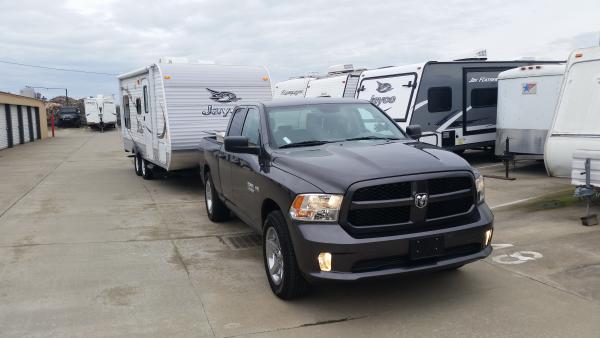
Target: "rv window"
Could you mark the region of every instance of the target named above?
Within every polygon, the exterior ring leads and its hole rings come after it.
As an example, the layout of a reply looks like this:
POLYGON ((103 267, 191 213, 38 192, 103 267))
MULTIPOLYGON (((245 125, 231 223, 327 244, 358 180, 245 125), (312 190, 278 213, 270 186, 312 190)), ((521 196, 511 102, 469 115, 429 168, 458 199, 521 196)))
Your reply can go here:
POLYGON ((443 112, 451 110, 452 106, 452 91, 450 87, 433 87, 428 89, 428 111, 431 113, 439 112, 443 112))
POLYGON ((143 86, 143 90, 144 106, 144 113, 148 114, 148 99, 147 90, 147 86, 143 86))
POLYGON ((471 108, 497 107, 497 88, 476 88, 471 91, 471 108))
POLYGON ((255 108, 249 108, 248 112, 247 112, 241 135, 248 137, 249 143, 255 145, 259 145, 259 138, 260 120, 258 110, 255 108))
POLYGON ((234 112, 227 135, 230 136, 241 136, 242 127, 244 122, 246 110, 245 108, 239 108, 234 112))
POLYGON ((141 114, 142 110, 141 107, 141 100, 140 98, 136 98, 136 110, 137 114, 141 114))
POLYGON ((123 114, 125 126, 127 129, 131 129, 130 111, 129 96, 125 95, 124 97, 123 95, 123 100, 124 110, 123 114))

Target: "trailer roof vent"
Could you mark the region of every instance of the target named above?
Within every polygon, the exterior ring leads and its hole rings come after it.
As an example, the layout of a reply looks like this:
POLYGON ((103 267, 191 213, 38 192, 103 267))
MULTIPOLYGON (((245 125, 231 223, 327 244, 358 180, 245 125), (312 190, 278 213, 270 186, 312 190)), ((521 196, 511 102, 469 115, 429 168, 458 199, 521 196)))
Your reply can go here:
POLYGON ((158 61, 159 63, 168 64, 176 64, 189 63, 189 62, 188 58, 184 57, 160 57, 158 61))
POLYGON ((483 61, 487 60, 487 50, 485 49, 481 49, 475 51, 471 53, 467 53, 467 54, 454 59, 454 61, 466 61, 479 60, 483 60, 483 61))
POLYGON ((353 64, 338 64, 340 65, 335 65, 328 67, 328 74, 343 73, 351 72, 354 71, 354 68, 353 64))

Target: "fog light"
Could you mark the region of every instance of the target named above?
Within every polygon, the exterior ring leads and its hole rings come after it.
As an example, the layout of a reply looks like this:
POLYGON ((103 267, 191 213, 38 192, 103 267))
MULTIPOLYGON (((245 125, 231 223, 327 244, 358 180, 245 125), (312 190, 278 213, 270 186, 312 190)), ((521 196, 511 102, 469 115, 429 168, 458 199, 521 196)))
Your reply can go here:
POLYGON ((318 260, 319 266, 321 271, 327 271, 325 272, 331 271, 332 265, 332 257, 331 253, 327 252, 323 252, 325 253, 320 253, 318 256, 318 260))
POLYGON ((491 242, 493 231, 494 230, 490 229, 486 231, 484 235, 485 235, 485 246, 487 246, 491 244, 491 242))

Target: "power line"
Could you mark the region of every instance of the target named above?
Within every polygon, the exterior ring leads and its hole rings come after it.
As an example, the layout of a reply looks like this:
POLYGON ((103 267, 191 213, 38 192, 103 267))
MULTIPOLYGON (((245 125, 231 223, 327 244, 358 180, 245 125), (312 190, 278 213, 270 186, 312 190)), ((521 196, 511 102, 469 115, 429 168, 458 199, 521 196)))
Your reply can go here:
POLYGON ((71 69, 60 68, 44 66, 27 64, 15 62, 8 61, 4 60, 0 60, 0 64, 1 63, 20 66, 45 69, 59 71, 71 72, 89 74, 115 76, 119 75, 120 74, 112 73, 100 72, 90 71, 71 69))

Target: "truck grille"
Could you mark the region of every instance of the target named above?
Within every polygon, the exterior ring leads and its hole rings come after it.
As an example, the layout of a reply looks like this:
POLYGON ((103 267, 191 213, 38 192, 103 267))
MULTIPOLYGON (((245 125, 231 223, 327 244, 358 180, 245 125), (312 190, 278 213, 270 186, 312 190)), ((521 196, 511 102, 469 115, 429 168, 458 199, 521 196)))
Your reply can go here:
POLYGON ((442 174, 427 174, 385 179, 358 183, 350 187, 346 197, 340 221, 352 235, 367 236, 384 232, 394 233, 405 232, 424 231, 429 229, 455 226, 458 218, 471 216, 475 208, 476 195, 473 176, 469 173, 454 172, 442 174), (426 206, 419 208, 415 202, 415 194, 427 194, 428 202, 426 206))

